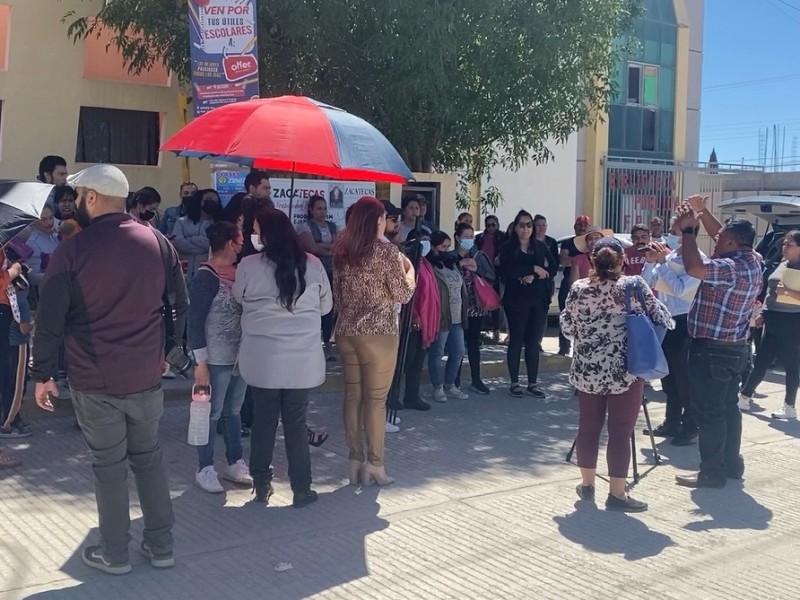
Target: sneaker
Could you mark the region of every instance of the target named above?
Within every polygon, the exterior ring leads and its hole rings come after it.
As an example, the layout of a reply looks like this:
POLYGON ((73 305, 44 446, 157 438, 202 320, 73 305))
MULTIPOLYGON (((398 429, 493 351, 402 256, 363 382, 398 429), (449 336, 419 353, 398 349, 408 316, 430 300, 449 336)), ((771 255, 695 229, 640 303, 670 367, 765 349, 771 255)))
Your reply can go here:
POLYGON ((785 404, 777 411, 772 413, 772 419, 796 419, 797 417, 796 411, 795 407, 785 404))
POLYGON ((544 392, 539 388, 537 384, 534 383, 527 386, 527 392, 532 396, 539 399, 543 399, 547 397, 544 392))
POLYGON ((143 555, 150 560, 150 564, 155 568, 164 569, 173 567, 175 564, 174 556, 172 551, 160 553, 156 553, 143 541, 141 544, 140 548, 143 555))
POLYGON ((219 481, 218 476, 213 466, 207 466, 195 474, 195 483, 203 490, 210 493, 220 493, 224 492, 224 488, 219 481))
POLYGON ((318 499, 318 495, 316 491, 312 490, 309 490, 306 492, 293 493, 293 501, 292 506, 295 508, 302 508, 314 502, 318 499))
POLYGON ((643 512, 647 510, 648 506, 646 503, 636 500, 631 497, 626 495, 626 499, 621 499, 611 494, 609 494, 605 503, 606 510, 624 512, 643 512))
POLYGON ((84 564, 108 574, 117 575, 123 575, 131 572, 133 567, 128 563, 113 563, 109 561, 103 556, 101 545, 86 546, 81 553, 81 558, 84 564))
POLYGON ((23 438, 31 436, 33 434, 30 430, 26 432, 22 431, 20 427, 12 426, 10 427, 0 427, 0 438, 23 438))
MULTIPOLYGON (((666 420, 652 430, 652 435, 655 437, 673 437, 678 436, 681 432, 681 428, 679 423, 667 421, 666 420)), ((647 429, 643 430, 644 435, 649 435, 650 431, 647 429)))
POLYGON ((442 387, 435 387, 432 392, 432 399, 436 402, 443 403, 447 403, 447 397, 442 387))
POLYGON ((474 382, 470 385, 470 389, 481 395, 490 395, 490 390, 482 381, 478 380, 479 381, 474 382))
POLYGON ((427 411, 431 409, 431 405, 418 398, 411 400, 404 400, 404 408, 410 410, 427 411))
POLYGON ((223 478, 238 484, 252 485, 253 481, 249 472, 249 468, 244 459, 239 459, 238 461, 226 467, 222 474, 223 478))
POLYGON ((576 485, 576 492, 579 498, 583 500, 594 502, 595 498, 595 486, 584 486, 581 484, 576 485))
POLYGON ((395 433, 400 431, 400 428, 396 425, 393 424, 387 421, 385 424, 385 432, 388 433, 395 433))
POLYGON ((399 416, 395 416, 393 421, 390 421, 395 425, 400 425, 401 423, 402 422, 400 417, 399 416))
POLYGON ((458 387, 454 386, 445 386, 444 390, 444 394, 449 397, 461 400, 469 399, 469 395, 461 391, 458 387))
POLYGON ((749 412, 751 409, 750 403, 753 397, 746 396, 739 392, 738 397, 738 408, 742 411, 749 412))

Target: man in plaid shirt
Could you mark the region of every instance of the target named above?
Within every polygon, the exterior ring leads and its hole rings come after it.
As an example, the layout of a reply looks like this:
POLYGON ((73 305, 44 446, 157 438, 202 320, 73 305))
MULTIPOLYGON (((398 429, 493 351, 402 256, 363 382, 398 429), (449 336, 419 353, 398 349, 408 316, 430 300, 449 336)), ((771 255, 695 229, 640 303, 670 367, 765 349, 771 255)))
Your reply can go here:
POLYGON ((698 428, 701 468, 697 474, 675 477, 678 484, 687 487, 724 487, 728 478, 740 480, 744 472, 744 463, 740 453, 742 425, 737 396, 741 377, 749 358, 748 339, 750 316, 762 286, 763 266, 761 258, 754 250, 755 228, 748 220, 731 219, 723 226, 706 208, 707 197, 691 196, 678 210, 676 228, 681 231, 684 263, 687 273, 702 281, 688 315, 688 328, 691 341, 689 360, 689 391, 692 408, 698 428), (698 218, 709 234, 717 239, 712 259, 704 261, 697 246, 698 218))

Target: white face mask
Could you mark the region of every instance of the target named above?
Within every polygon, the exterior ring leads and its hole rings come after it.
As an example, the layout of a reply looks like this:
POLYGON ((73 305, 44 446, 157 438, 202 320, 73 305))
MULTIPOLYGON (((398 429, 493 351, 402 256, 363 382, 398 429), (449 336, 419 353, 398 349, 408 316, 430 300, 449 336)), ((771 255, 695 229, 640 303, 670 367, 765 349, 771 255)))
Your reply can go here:
POLYGON ((474 247, 474 239, 472 238, 462 238, 459 242, 460 247, 465 250, 469 251, 470 250, 474 247))
POLYGON ((263 251, 264 245, 260 239, 260 235, 253 233, 250 237, 251 243, 255 250, 259 252, 263 251))
POLYGON ((681 242, 681 238, 678 236, 670 233, 666 235, 666 244, 670 249, 675 250, 680 246, 681 242))
POLYGON ((420 243, 421 248, 422 256, 427 256, 431 249, 431 245, 429 240, 422 240, 420 243))

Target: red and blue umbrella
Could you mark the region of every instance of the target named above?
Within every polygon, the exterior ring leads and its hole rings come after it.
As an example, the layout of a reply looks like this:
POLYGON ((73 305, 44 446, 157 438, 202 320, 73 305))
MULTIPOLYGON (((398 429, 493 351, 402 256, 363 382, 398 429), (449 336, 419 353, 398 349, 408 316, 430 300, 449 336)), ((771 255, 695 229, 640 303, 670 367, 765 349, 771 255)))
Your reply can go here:
POLYGON ((195 119, 178 132, 162 146, 161 151, 171 151, 182 157, 210 158, 260 169, 311 174, 339 180, 374 181, 405 183, 412 179, 412 173, 390 142, 371 124, 343 110, 306 97, 298 96, 284 96, 272 98, 257 99, 221 106, 195 119))

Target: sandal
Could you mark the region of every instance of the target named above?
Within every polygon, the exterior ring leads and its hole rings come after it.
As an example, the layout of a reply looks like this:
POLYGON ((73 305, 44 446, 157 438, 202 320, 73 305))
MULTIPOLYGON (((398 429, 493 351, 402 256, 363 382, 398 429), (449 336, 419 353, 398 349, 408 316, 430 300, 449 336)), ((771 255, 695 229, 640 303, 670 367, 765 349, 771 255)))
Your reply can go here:
POLYGON ((329 433, 315 431, 308 427, 308 442, 310 446, 317 447, 321 447, 329 437, 329 433))
POLYGON ((16 467, 21 465, 22 463, 21 459, 13 455, 5 453, 0 453, 0 470, 5 469, 16 467))
POLYGON ((512 384, 509 390, 509 394, 514 397, 523 397, 524 395, 522 388, 519 383, 515 383, 513 384, 512 384))

